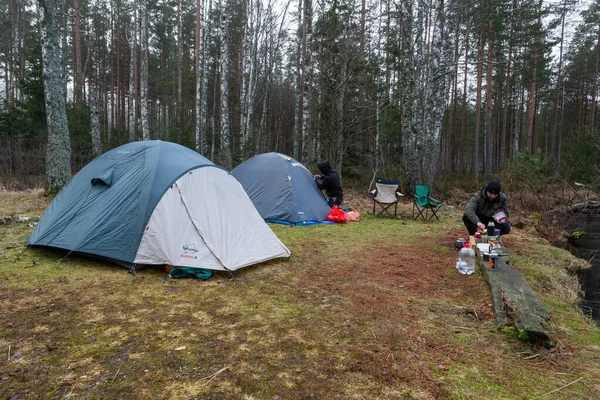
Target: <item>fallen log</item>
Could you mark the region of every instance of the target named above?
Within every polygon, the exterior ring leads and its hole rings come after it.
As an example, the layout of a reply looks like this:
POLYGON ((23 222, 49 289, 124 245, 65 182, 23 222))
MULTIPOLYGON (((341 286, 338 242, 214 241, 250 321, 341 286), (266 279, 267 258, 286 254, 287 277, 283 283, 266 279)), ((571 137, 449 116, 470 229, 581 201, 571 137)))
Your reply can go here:
MULTIPOLYGON (((533 291, 528 283, 517 268, 512 265, 508 254, 501 242, 492 250, 497 252, 498 256, 494 268, 490 267, 490 262, 484 258, 484 250, 475 246, 479 266, 488 283, 491 293, 495 324, 499 327, 514 327, 517 331, 517 336, 521 339, 529 341, 549 341, 547 323, 550 319, 549 313, 533 291)), ((474 243, 476 239, 472 238, 470 242, 474 243)))

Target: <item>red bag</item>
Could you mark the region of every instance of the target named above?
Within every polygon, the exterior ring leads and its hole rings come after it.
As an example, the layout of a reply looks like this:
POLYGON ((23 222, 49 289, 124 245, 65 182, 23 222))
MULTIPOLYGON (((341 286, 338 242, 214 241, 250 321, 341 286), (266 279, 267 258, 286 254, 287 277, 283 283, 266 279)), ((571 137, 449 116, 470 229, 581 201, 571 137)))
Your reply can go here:
POLYGON ((347 221, 347 215, 344 211, 339 209, 338 206, 333 206, 327 218, 327 221, 329 221, 337 223, 346 223, 347 221))

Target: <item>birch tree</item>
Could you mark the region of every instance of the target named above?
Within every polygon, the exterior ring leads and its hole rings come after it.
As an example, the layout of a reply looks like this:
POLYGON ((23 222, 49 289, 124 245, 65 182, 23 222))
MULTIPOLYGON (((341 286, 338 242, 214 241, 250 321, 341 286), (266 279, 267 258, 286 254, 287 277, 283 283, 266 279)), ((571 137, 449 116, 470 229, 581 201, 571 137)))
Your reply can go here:
POLYGON ((130 36, 130 57, 129 80, 129 102, 128 106, 129 110, 129 141, 131 142, 135 140, 138 120, 137 109, 137 70, 138 51, 137 40, 138 29, 137 12, 137 0, 133 0, 133 7, 132 30, 130 36))
POLYGON ((414 43, 411 42, 410 30, 412 26, 412 2, 407 0, 402 2, 401 10, 403 30, 403 45, 402 57, 409 57, 404 62, 401 72, 404 76, 403 115, 402 125, 403 151, 408 178, 412 185, 419 184, 432 184, 437 168, 437 157, 439 152, 442 116, 445 99, 445 67, 443 63, 443 44, 442 29, 444 18, 444 0, 435 0, 435 8, 434 23, 432 28, 431 55, 427 57, 427 44, 425 26, 427 8, 425 4, 419 3, 415 28, 417 32, 414 43), (415 61, 413 65, 412 57, 408 55, 413 44, 415 46, 415 61))
POLYGON ((140 0, 141 34, 140 33, 141 56, 141 65, 140 88, 141 115, 140 115, 142 130, 142 134, 143 140, 150 140, 148 112, 148 64, 149 48, 148 43, 147 4, 147 0, 140 0))
POLYGON ((74 0, 73 3, 75 18, 74 25, 74 32, 75 36, 74 40, 75 48, 75 70, 74 89, 74 93, 75 103, 77 104, 81 101, 82 97, 83 81, 82 60, 81 51, 81 26, 80 11, 79 0, 74 0))
POLYGON ((293 154, 295 158, 301 161, 302 145, 303 132, 302 131, 303 127, 302 123, 303 107, 304 103, 303 99, 304 77, 304 68, 302 55, 303 43, 303 36, 304 32, 303 27, 304 4, 303 0, 298 0, 298 9, 297 13, 298 17, 297 40, 296 63, 296 96, 295 119, 294 125, 295 129, 293 148, 293 154))
POLYGON ((175 106, 176 130, 176 135, 179 141, 181 139, 180 134, 183 124, 183 96, 182 92, 183 78, 183 29, 181 0, 177 0, 177 51, 177 96, 175 106))
POLYGON ((229 64, 227 32, 228 20, 225 10, 223 10, 221 16, 221 38, 220 54, 221 58, 221 80, 220 84, 221 90, 221 97, 220 108, 221 116, 220 137, 221 145, 220 150, 222 162, 227 169, 232 169, 232 157, 230 141, 229 120, 229 64))
POLYGON ((304 9, 302 41, 302 53, 301 57, 302 73, 302 86, 301 91, 302 111, 301 120, 302 128, 301 132, 302 138, 301 142, 300 161, 307 162, 307 156, 314 153, 314 149, 311 149, 308 138, 309 124, 311 117, 310 97, 312 82, 311 48, 312 38, 312 0, 304 0, 304 9))
POLYGON ((60 56, 58 14, 63 5, 63 0, 39 0, 40 31, 42 48, 42 68, 44 79, 44 93, 47 121, 48 140, 46 158, 46 190, 50 192, 56 192, 66 184, 71 176, 71 147, 66 113, 64 81, 62 75, 62 65, 60 56))
POLYGON ((204 9, 204 0, 196 0, 196 37, 195 60, 196 81, 195 100, 195 150, 201 154, 204 152, 205 148, 203 141, 203 117, 205 113, 203 98, 203 94, 204 88, 203 83, 205 74, 204 70, 205 52, 205 28, 203 23, 204 9))
POLYGON ((101 136, 98 107, 97 89, 90 85, 88 92, 89 94, 89 98, 88 100, 89 104, 90 116, 91 130, 92 148, 93 156, 96 157, 102 154, 102 149, 101 136))

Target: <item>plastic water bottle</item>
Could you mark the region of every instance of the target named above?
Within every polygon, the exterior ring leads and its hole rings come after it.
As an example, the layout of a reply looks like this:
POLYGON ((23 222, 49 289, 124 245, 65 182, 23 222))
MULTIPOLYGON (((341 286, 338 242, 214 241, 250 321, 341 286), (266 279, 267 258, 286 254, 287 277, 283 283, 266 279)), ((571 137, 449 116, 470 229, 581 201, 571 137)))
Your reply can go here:
POLYGON ((456 264, 456 267, 458 271, 462 274, 466 274, 467 268, 467 264, 466 262, 459 259, 456 264))
POLYGON ((463 247, 459 252, 459 259, 457 263, 457 268, 461 274, 471 275, 475 270, 475 251, 471 248, 470 243, 466 242, 463 247))

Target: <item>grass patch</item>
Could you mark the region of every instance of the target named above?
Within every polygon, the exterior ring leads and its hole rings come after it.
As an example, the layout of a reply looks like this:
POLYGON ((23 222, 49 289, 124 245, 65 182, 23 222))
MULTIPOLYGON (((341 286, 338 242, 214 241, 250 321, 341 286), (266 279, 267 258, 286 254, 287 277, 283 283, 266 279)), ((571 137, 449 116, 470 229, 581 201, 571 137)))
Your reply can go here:
MULTIPOLYGON (((0 225, 0 398, 137 398, 141 399, 206 398, 288 399, 428 399, 535 398, 562 387, 555 395, 561 398, 593 399, 598 398, 600 329, 577 308, 577 279, 566 271, 571 255, 517 229, 505 238, 513 263, 522 271, 552 316, 552 348, 520 342, 515 331, 499 331, 494 325, 488 286, 480 271, 468 277, 456 273, 454 241, 464 230, 456 209, 443 207, 440 223, 371 217, 369 203, 356 202, 362 221, 343 225, 295 227, 269 225, 292 252, 291 259, 272 261, 237 271, 234 279, 220 272, 208 281, 168 279, 164 268, 147 268, 132 276, 121 267, 84 257, 46 249, 30 249, 22 246, 32 229, 28 224, 0 225)), ((0 195, 2 205, 32 196, 28 213, 41 216, 46 203, 39 193, 0 195)), ((400 204, 399 215, 411 216, 410 203, 400 204)))

